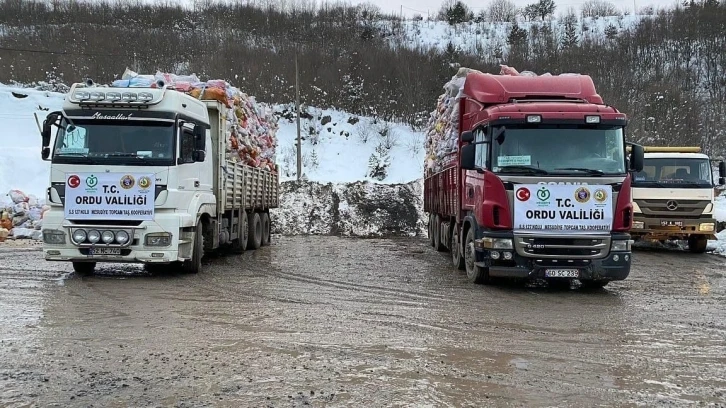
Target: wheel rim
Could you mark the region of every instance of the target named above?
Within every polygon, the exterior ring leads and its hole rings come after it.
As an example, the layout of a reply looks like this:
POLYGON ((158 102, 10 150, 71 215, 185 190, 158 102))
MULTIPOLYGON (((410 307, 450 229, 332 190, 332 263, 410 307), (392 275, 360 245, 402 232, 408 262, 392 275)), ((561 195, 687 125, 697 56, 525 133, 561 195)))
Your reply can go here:
POLYGON ((475 261, 474 252, 474 244, 472 240, 466 244, 465 261, 467 273, 470 277, 473 273, 475 265, 474 266, 475 261))
POLYGON ((458 239, 458 233, 456 230, 453 232, 452 241, 452 249, 451 247, 452 255, 456 268, 457 267, 459 266, 461 256, 460 251, 458 239))

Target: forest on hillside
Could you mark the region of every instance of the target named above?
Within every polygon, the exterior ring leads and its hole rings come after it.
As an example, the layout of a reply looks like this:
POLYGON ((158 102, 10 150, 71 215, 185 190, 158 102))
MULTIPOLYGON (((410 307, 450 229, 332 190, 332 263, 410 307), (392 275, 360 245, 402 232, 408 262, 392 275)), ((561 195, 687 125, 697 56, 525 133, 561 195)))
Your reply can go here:
POLYGON ((302 101, 309 106, 340 108, 355 113, 405 121, 422 127, 447 81, 461 65, 497 74, 500 63, 540 73, 578 72, 591 75, 605 101, 630 115, 629 139, 652 144, 701 145, 708 153, 723 155, 726 145, 726 0, 687 1, 670 9, 644 11, 636 23, 621 27, 610 24, 602 35, 588 35, 591 23, 621 13, 602 0, 590 0, 580 9, 557 10, 552 0, 539 0, 520 10, 508 0, 493 0, 487 9, 475 14, 459 1, 447 0, 433 19, 442 21, 459 31, 465 29, 478 33, 490 27, 505 27, 505 44, 489 43, 483 38, 475 50, 460 49, 452 42, 440 49, 407 43, 408 31, 424 18, 420 16, 408 22, 368 4, 352 6, 341 3, 316 5, 305 1, 223 4, 202 0, 189 9, 167 4, 145 5, 139 2, 119 0, 112 3, 86 3, 64 0, 0 0, 0 83, 46 81, 67 83, 91 77, 97 82, 110 82, 128 67, 143 72, 197 73, 202 79, 223 78, 263 101, 285 104, 295 99, 295 58, 299 64, 302 101))

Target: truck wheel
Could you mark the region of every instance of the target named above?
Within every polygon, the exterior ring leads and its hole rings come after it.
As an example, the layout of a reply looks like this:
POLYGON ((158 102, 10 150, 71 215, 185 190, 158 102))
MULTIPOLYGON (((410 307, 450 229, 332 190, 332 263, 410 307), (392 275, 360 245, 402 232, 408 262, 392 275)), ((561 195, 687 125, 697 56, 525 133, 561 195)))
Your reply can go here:
POLYGON ((184 262, 183 267, 184 272, 194 274, 200 272, 202 267, 201 262, 203 255, 203 224, 200 220, 196 227, 195 237, 194 238, 192 252, 192 256, 190 260, 184 262))
POLYGON ((232 242, 231 248, 232 252, 236 254, 240 254, 244 252, 247 248, 248 244, 248 237, 249 233, 248 224, 248 218, 247 214, 243 212, 244 215, 241 216, 239 221, 241 225, 238 227, 242 238, 234 239, 232 242))
POLYGON ((270 218, 268 213, 262 213, 260 215, 262 228, 262 232, 261 245, 266 246, 270 245, 270 239, 271 223, 270 218))
POLYGON ((690 252, 699 254, 705 252, 707 248, 708 241, 707 237, 703 236, 695 236, 691 235, 688 240, 688 245, 690 252))
POLYGON ((468 280, 473 283, 482 284, 489 283, 489 273, 488 268, 483 268, 475 265, 476 260, 474 242, 474 228, 470 228, 467 233, 465 243, 464 254, 465 266, 468 280))
POLYGON ((248 223, 248 248, 254 250, 258 249, 261 245, 262 237, 262 228, 261 221, 259 213, 254 212, 249 214, 248 223))
POLYGON ((435 219, 433 214, 430 214, 429 217, 428 227, 429 243, 432 247, 435 247, 435 229, 434 227, 435 223, 435 219))
POLYGON ((435 217, 435 246, 436 250, 440 252, 445 252, 446 248, 441 241, 441 231, 442 225, 440 217, 437 214, 435 217))
POLYGON ((96 266, 96 262, 73 262, 72 264, 75 273, 80 276, 85 276, 93 274, 96 266))
POLYGON ((450 247, 451 249, 453 265, 459 270, 465 270, 465 263, 463 255, 462 257, 461 244, 459 234, 459 229, 454 226, 454 230, 452 234, 450 247))

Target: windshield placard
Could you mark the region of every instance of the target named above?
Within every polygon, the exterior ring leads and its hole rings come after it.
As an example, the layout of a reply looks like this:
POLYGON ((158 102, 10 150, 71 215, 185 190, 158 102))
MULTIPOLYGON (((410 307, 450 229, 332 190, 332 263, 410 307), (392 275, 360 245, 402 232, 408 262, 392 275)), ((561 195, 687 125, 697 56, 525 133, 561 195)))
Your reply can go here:
POLYGON ((608 185, 557 185, 524 184, 515 186, 514 195, 514 230, 522 232, 543 231, 566 233, 587 233, 608 232, 612 230, 613 216, 612 201, 612 188, 608 185))
POLYGON ((497 157, 497 165, 501 167, 506 166, 510 166, 523 165, 527 166, 531 165, 531 156, 527 155, 520 156, 501 156, 497 157))
POLYGON ((154 215, 155 185, 155 179, 153 174, 135 173, 66 173, 65 218, 71 220, 113 220, 136 221, 153 220, 154 215))

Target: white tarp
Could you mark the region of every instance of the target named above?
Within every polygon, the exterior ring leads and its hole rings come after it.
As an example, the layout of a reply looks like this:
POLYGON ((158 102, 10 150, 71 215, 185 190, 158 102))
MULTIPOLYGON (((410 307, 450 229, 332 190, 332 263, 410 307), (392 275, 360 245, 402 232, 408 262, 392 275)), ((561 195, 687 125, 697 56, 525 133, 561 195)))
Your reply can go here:
POLYGON ((547 231, 561 233, 599 233, 611 231, 613 222, 612 189, 610 185, 560 185, 525 184, 516 186, 514 204, 514 230, 520 232, 547 231))
POLYGON ((66 173, 65 219, 76 220, 153 220, 155 195, 154 174, 132 173, 66 173))

